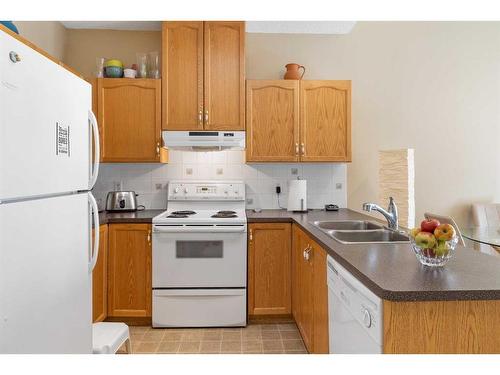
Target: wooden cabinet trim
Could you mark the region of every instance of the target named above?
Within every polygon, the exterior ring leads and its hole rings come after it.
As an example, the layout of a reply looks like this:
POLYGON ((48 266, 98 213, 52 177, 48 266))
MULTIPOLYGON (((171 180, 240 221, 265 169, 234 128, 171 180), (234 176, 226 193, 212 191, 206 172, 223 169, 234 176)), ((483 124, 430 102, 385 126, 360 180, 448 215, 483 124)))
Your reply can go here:
POLYGON ((108 246, 108 226, 105 224, 99 226, 99 250, 97 262, 92 274, 92 300, 93 322, 100 322, 105 320, 107 316, 107 280, 108 274, 107 270, 108 246))
POLYGON ((477 354, 500 353, 500 327, 499 323, 500 309, 500 301, 490 300, 467 300, 463 301, 431 301, 401 302, 383 301, 383 308, 384 313, 383 348, 383 353, 432 354, 452 354, 473 353, 477 354))

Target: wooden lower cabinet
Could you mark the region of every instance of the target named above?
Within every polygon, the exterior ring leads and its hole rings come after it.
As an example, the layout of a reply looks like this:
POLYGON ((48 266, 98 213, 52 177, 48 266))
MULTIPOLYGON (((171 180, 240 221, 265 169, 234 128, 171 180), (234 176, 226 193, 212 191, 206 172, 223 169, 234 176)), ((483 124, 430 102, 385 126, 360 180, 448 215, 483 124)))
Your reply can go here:
POLYGON ((313 265, 313 353, 329 353, 328 298, 327 273, 327 254, 325 250, 319 246, 316 242, 312 241, 311 245, 313 248, 313 259, 312 257, 313 265))
POLYGON ((248 312, 250 316, 273 315, 286 315, 291 313, 291 289, 290 282, 291 266, 291 223, 256 223, 249 225, 248 258, 248 312))
POLYGON ((326 263, 326 252, 313 240, 303 231, 297 226, 293 224, 292 255, 292 313, 300 332, 307 350, 311 353, 328 353, 328 317, 326 263))
POLYGON ((151 236, 151 224, 109 224, 108 278, 108 316, 113 318, 144 318, 151 317, 152 274, 151 259, 152 255, 151 236))
POLYGON ((107 244, 108 242, 107 225, 100 225, 99 230, 99 250, 97 263, 92 273, 92 312, 93 322, 100 322, 106 319, 107 315, 107 258, 108 248, 107 244))

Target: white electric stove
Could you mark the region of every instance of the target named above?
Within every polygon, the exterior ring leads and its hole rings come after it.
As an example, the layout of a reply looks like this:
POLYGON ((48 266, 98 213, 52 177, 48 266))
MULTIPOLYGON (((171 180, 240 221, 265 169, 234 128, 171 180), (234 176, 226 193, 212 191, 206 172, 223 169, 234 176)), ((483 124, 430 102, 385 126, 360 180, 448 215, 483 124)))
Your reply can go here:
POLYGON ((247 249, 245 203, 245 184, 241 181, 171 181, 168 187, 168 210, 153 219, 153 327, 189 327, 246 326, 247 249))

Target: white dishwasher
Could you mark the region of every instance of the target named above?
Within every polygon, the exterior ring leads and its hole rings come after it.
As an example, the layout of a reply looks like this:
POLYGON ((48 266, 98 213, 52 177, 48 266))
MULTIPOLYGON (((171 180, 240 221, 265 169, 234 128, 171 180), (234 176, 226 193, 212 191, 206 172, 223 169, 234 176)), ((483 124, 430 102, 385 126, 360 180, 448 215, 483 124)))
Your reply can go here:
POLYGON ((382 353, 383 323, 382 306, 382 300, 373 293, 330 256, 328 256, 327 266, 328 284, 329 343, 330 353, 341 354, 377 354, 382 353))

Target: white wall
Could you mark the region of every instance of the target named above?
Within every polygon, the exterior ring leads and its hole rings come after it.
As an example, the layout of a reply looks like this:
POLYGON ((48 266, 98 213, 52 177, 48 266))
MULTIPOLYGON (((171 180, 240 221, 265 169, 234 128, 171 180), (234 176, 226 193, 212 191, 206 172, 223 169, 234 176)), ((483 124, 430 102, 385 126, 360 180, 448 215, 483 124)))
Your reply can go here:
POLYGON ((352 79, 352 162, 348 167, 348 206, 359 211, 364 201, 377 201, 378 192, 377 150, 415 148, 415 192, 417 221, 428 211, 452 215, 461 223, 466 223, 471 202, 490 202, 500 198, 500 173, 500 155, 498 151, 500 137, 500 22, 358 22, 349 35, 285 35, 247 34, 247 79, 281 79, 285 63, 294 62, 307 66, 304 79, 352 79))
POLYGON ((171 180, 181 179, 198 180, 202 179, 215 180, 244 180, 246 184, 247 208, 278 208, 275 186, 279 183, 282 188, 280 199, 281 206, 286 206, 287 198, 287 181, 296 178, 292 173, 292 169, 296 169, 301 178, 307 179, 308 185, 308 208, 321 208, 327 203, 334 203, 345 208, 347 201, 345 185, 346 181, 346 164, 301 164, 297 163, 283 164, 244 164, 244 152, 239 151, 202 152, 171 151, 169 164, 102 164, 94 194, 103 204, 107 192, 115 189, 115 183, 123 182, 122 190, 133 190, 140 194, 137 202, 144 205, 148 208, 166 208, 166 184, 171 180), (342 184, 342 188, 337 189, 337 183, 342 184), (192 169, 192 174, 188 174, 188 169, 192 169), (252 199, 252 204, 247 200, 252 199))

